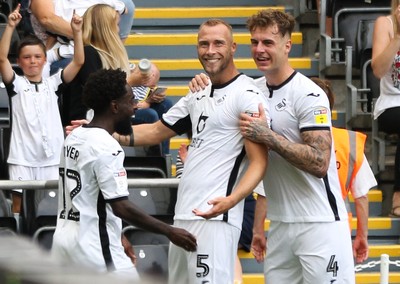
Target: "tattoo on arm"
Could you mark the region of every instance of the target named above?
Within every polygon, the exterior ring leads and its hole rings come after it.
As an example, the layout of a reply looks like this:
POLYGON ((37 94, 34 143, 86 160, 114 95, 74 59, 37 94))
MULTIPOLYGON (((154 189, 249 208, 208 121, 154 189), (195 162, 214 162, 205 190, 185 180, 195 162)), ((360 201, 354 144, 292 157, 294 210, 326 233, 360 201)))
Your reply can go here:
POLYGON ((278 136, 274 147, 271 147, 289 162, 297 168, 321 178, 325 176, 330 162, 332 140, 330 131, 326 130, 316 130, 312 131, 305 131, 301 133, 304 144, 290 142, 282 136, 278 136))

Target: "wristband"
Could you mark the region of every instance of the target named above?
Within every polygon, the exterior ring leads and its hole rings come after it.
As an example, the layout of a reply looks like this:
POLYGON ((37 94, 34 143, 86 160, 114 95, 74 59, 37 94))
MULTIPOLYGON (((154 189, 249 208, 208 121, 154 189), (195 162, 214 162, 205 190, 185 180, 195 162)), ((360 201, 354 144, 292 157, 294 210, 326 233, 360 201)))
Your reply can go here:
POLYGON ((129 146, 133 147, 134 145, 134 135, 133 130, 130 135, 129 146))

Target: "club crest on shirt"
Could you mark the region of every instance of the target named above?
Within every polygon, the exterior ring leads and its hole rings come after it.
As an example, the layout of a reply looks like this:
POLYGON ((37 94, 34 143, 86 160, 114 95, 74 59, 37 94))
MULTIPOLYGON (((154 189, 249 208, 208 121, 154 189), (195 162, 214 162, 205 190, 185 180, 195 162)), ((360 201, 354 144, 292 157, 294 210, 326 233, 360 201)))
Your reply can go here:
POLYGON ((227 94, 223 95, 220 99, 219 97, 216 101, 216 104, 219 105, 221 104, 225 101, 226 95, 227 94))
POLYGON ((286 103, 286 99, 281 99, 283 100, 276 105, 275 106, 275 110, 277 111, 281 111, 285 110, 287 105, 286 103))
POLYGON ((316 124, 324 124, 328 123, 328 113, 329 113, 327 108, 322 107, 318 107, 313 110, 314 118, 316 124))

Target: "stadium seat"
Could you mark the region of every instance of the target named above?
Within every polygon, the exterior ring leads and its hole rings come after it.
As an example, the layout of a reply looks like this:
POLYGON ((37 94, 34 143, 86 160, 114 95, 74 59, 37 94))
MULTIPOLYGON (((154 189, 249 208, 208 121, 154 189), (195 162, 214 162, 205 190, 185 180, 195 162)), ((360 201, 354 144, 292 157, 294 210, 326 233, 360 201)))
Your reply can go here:
POLYGON ((143 177, 143 174, 147 176, 143 178, 149 177, 162 178, 169 177, 170 168, 171 166, 167 157, 159 156, 149 156, 145 157, 141 156, 125 156, 124 166, 127 172, 129 178, 139 178, 143 177))
POLYGON ((170 241, 169 240, 166 236, 159 234, 154 233, 137 228, 133 226, 128 226, 124 228, 123 229, 123 233, 133 246, 140 245, 168 245, 170 241))
POLYGON ((148 214, 156 218, 169 224, 173 224, 174 209, 176 201, 177 188, 158 188, 150 187, 148 188, 133 188, 129 189, 129 200, 148 214))
MULTIPOLYGON (((16 62, 17 56, 17 49, 20 38, 18 33, 15 29, 12 35, 9 53, 8 56, 8 58, 13 66, 13 67, 17 68, 16 62)), ((7 24, 8 23, 0 23, 0 36, 2 36, 4 31, 7 24)))
POLYGON ((1 235, 10 231, 13 232, 17 232, 17 224, 12 212, 11 211, 11 206, 9 202, 8 202, 4 193, 1 189, 0 191, 0 227, 1 235))
POLYGON ((137 258, 137 262, 136 267, 140 276, 145 283, 161 284, 167 283, 168 275, 168 253, 169 245, 135 245, 133 247, 137 258))
MULTIPOLYGON (((381 15, 385 15, 390 13, 390 1, 386 0, 384 1, 374 1, 371 3, 367 3, 363 1, 334 1, 335 3, 332 10, 332 15, 333 33, 332 37, 328 36, 325 31, 321 31, 320 73, 324 73, 326 68, 331 66, 333 64, 339 64, 344 65, 346 57, 346 47, 351 46, 351 56, 355 57, 355 44, 359 20, 374 20, 381 15)), ((325 21, 326 15, 321 17, 321 21, 325 21)))
POLYGON ((53 241, 53 237, 56 227, 54 226, 46 226, 40 228, 36 230, 32 237, 32 240, 36 243, 42 248, 46 250, 51 250, 53 241))
POLYGON ((22 205, 23 203, 22 209, 23 213, 22 214, 23 226, 24 232, 29 235, 33 235, 37 230, 43 227, 54 226, 56 225, 58 205, 57 190, 23 190, 22 205))

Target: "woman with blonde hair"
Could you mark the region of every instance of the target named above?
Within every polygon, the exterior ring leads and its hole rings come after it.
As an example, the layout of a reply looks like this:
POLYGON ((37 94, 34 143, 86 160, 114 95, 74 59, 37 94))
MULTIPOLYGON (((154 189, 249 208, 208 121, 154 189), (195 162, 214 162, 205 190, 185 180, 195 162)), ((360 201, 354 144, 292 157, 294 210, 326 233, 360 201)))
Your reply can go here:
MULTIPOLYGON (((380 130, 389 134, 400 134, 400 25, 400 6, 399 0, 392 0, 391 5, 391 14, 386 16, 382 16, 377 19, 375 23, 373 38, 372 61, 372 68, 375 76, 380 79, 380 94, 374 107, 374 119, 378 119, 378 125, 380 130)), ((392 216, 400 217, 400 138, 397 143, 395 162, 395 178, 393 190, 394 191, 392 203, 392 208, 390 212, 392 216)))
POLYGON ((69 125, 72 120, 82 119, 86 118, 87 109, 82 102, 82 89, 90 74, 100 69, 120 69, 126 72, 127 76, 127 81, 130 86, 155 86, 159 79, 159 73, 157 67, 153 65, 151 73, 147 75, 142 75, 138 69, 130 70, 128 56, 125 48, 119 36, 119 30, 118 26, 119 20, 119 15, 117 11, 109 5, 103 4, 98 4, 90 7, 83 15, 83 26, 82 31, 85 56, 85 62, 75 79, 67 86, 63 92, 62 115, 63 125, 69 125))

